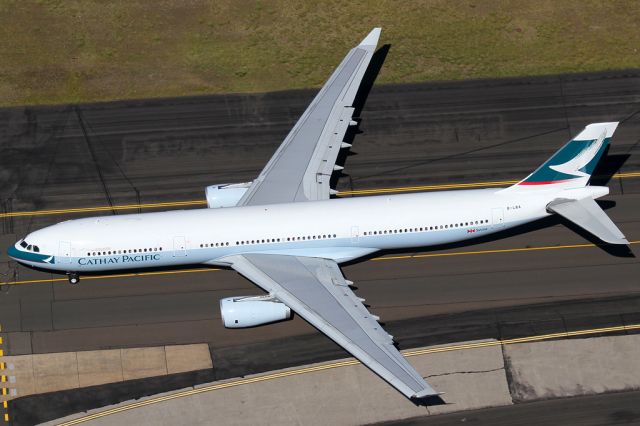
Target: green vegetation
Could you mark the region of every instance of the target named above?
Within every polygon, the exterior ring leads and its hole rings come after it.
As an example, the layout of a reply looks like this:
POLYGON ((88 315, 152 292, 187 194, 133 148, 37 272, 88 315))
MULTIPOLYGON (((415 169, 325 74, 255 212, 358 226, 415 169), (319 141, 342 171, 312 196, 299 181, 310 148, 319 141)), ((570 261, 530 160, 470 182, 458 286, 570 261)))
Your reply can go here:
POLYGON ((389 42, 392 46, 377 83, 406 82, 545 74, 640 67, 640 3, 636 0, 463 0, 344 1, 278 0, 269 1, 229 0, 202 1, 192 0, 132 0, 112 1, 90 0, 0 0, 0 105, 39 104, 231 92, 254 92, 320 86, 350 47, 356 44, 373 26, 383 26, 381 44, 389 42))

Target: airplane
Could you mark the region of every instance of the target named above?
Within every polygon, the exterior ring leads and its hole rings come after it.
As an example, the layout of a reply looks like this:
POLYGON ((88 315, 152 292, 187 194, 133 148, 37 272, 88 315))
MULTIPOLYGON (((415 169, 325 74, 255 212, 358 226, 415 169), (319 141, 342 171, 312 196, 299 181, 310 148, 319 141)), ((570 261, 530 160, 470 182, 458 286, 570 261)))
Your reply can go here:
POLYGON ((352 146, 342 141, 349 127, 360 125, 353 119, 354 99, 379 40, 381 28, 374 28, 341 62, 255 180, 245 183, 212 185, 206 188, 207 208, 200 209, 107 216, 69 220, 32 232, 8 248, 9 257, 31 267, 66 273, 71 284, 78 284, 81 274, 153 267, 175 267, 199 264, 232 268, 266 292, 257 296, 228 297, 220 300, 220 311, 225 328, 253 327, 290 319, 293 311, 339 345, 417 405, 439 395, 398 351, 393 336, 389 335, 352 289, 352 283, 343 276, 339 264, 356 261, 383 250, 423 247, 474 239, 558 214, 609 244, 629 244, 624 236, 594 200, 609 193, 608 187, 589 185, 590 178, 619 123, 591 123, 531 174, 511 187, 345 198, 331 198, 337 192, 329 186, 333 172, 343 169, 336 162, 339 152, 352 146))

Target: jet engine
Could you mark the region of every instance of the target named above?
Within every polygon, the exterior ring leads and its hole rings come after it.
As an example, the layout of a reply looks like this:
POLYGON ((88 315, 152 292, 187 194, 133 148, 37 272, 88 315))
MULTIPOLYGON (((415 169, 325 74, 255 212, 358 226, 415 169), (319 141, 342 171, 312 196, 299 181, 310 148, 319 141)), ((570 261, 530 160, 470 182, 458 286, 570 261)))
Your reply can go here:
POLYGON ((223 323, 226 328, 241 328, 252 327, 287 320, 292 317, 291 309, 283 303, 276 300, 269 296, 244 296, 242 297, 233 297, 225 298, 220 300, 220 309, 223 323))
POLYGON ((208 207, 212 208, 231 207, 236 206, 238 202, 248 189, 252 182, 244 182, 246 183, 226 184, 217 184, 206 187, 206 196, 208 207))

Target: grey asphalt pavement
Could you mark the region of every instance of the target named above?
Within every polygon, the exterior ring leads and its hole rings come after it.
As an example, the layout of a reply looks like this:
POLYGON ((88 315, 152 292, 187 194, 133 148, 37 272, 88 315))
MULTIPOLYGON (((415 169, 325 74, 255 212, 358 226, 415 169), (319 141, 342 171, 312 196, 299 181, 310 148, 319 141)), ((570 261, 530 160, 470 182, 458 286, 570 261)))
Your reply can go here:
MULTIPOLYGON (((316 92, 307 90, 253 95, 226 95, 71 106, 0 109, 0 211, 11 212, 145 202, 203 199, 205 185, 250 180, 258 173, 316 92)), ((596 179, 596 183, 608 182, 611 192, 604 207, 631 241, 640 240, 640 178, 609 179, 612 172, 640 172, 640 71, 626 71, 584 75, 389 86, 374 86, 360 116, 360 130, 337 187, 341 190, 521 179, 590 121, 622 121, 596 179)), ((375 314, 380 316, 404 348, 429 342, 464 341, 470 333, 466 315, 489 316, 501 309, 510 314, 480 323, 491 337, 513 320, 522 332, 562 329, 567 318, 575 328, 640 320, 636 297, 640 290, 637 244, 629 251, 580 246, 592 242, 592 238, 553 219, 495 238, 415 252, 421 255, 534 247, 577 246, 533 251, 506 251, 439 257, 403 258, 410 253, 392 253, 396 259, 374 260, 343 268, 375 314), (547 303, 554 307, 539 311, 523 307, 547 303)), ((0 322, 9 355, 105 348, 208 342, 222 376, 338 357, 343 354, 301 319, 249 330, 224 330, 216 304, 221 297, 259 293, 255 286, 231 271, 202 271, 176 274, 85 280, 74 288, 63 282, 5 285, 0 287, 0 322), (257 355, 246 362, 234 362, 250 352, 257 355)), ((0 218, 3 247, 31 230, 84 214, 0 218)), ((52 275, 23 268, 8 260, 3 252, 0 256, 0 281, 44 280, 52 275)))

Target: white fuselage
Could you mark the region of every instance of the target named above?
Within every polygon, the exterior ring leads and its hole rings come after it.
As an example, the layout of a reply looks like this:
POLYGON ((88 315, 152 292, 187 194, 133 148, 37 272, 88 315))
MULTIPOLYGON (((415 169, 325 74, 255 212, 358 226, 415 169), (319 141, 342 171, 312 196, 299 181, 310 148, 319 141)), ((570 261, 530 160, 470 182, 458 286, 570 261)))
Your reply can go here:
POLYGON ((31 233, 23 240, 30 246, 38 246, 39 253, 31 254, 17 242, 10 255, 23 263, 42 268, 66 272, 89 272, 198 264, 225 265, 224 256, 240 253, 264 253, 300 255, 329 258, 343 263, 381 250, 430 246, 475 238, 536 220, 549 215, 545 205, 559 193, 555 191, 510 192, 493 189, 481 189, 352 198, 258 206, 174 211, 89 218, 66 221, 31 233))

